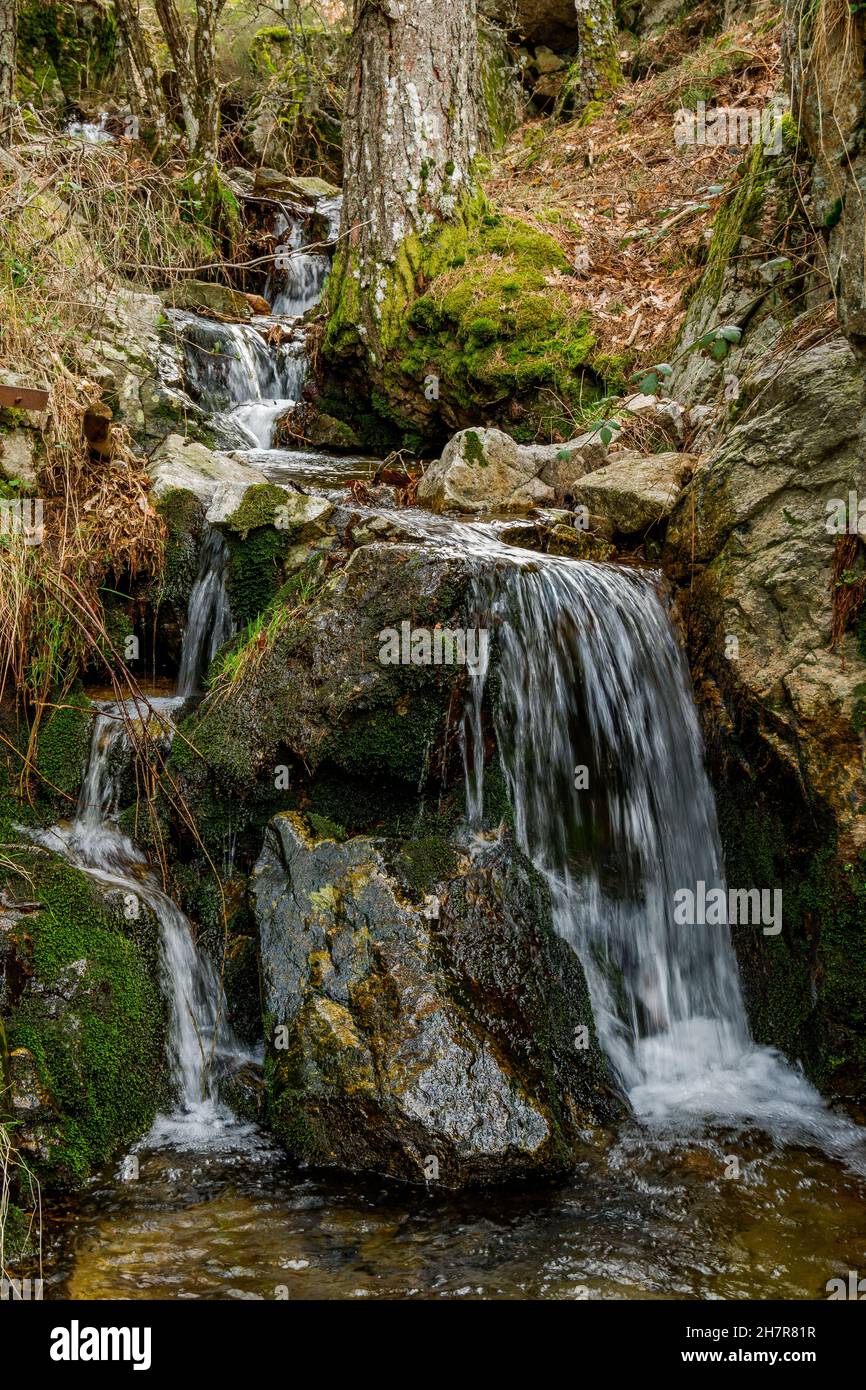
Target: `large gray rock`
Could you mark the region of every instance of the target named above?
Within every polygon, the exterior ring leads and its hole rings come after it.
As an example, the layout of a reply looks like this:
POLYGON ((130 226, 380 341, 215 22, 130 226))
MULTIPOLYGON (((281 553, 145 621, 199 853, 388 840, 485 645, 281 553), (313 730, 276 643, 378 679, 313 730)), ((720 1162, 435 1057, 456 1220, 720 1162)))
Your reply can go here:
POLYGON ((236 511, 249 487, 267 483, 266 477, 258 468, 241 458, 209 449, 204 445, 173 433, 160 444, 151 457, 149 467, 153 494, 157 499, 174 490, 183 489, 193 493, 206 508, 210 508, 215 499, 218 489, 222 488, 220 507, 230 506, 232 512, 236 511))
POLYGON ((636 452, 627 451, 616 456, 612 462, 574 483, 572 490, 575 504, 587 507, 591 516, 599 519, 612 535, 634 535, 643 532, 669 516, 680 494, 683 477, 690 472, 692 464, 690 456, 673 452, 644 456, 636 452))
POLYGON ((852 849, 866 845, 862 736, 866 665, 853 628, 834 651, 830 649, 834 602, 833 561, 840 536, 827 529, 830 501, 866 496, 866 380, 851 348, 838 337, 785 359, 771 358, 746 382, 741 421, 695 475, 668 524, 669 565, 689 588, 705 647, 698 658, 701 668, 711 670, 732 708, 748 708, 753 729, 788 766, 792 775, 832 808, 843 846, 852 849))
POLYGON ((273 1130, 294 1157, 306 1163, 377 1172, 415 1181, 433 1180, 452 1187, 474 1180, 502 1181, 523 1173, 560 1172, 573 1164, 591 1126, 618 1113, 596 1043, 584 1051, 575 1046, 576 1029, 592 1022, 582 970, 570 948, 553 934, 545 889, 525 860, 507 844, 493 845, 458 875, 435 885, 436 896, 414 903, 387 869, 383 845, 364 838, 314 841, 297 815, 279 815, 272 822, 252 878, 252 900, 259 928, 263 995, 269 1050, 269 1113, 273 1130))
POLYGON ((180 357, 176 347, 161 336, 163 305, 159 296, 123 288, 98 286, 91 291, 98 314, 98 333, 78 345, 78 355, 88 374, 102 389, 104 399, 111 407, 116 421, 127 426, 137 442, 151 444, 176 431, 181 421, 197 422, 204 428, 204 416, 181 389, 180 357))
POLYGON ((478 514, 507 511, 528 511, 551 503, 568 493, 574 480, 604 462, 606 451, 596 435, 587 435, 563 445, 520 445, 501 430, 492 429, 464 429, 450 440, 440 459, 429 466, 418 487, 417 496, 419 502, 439 512, 451 511, 466 514, 478 514))

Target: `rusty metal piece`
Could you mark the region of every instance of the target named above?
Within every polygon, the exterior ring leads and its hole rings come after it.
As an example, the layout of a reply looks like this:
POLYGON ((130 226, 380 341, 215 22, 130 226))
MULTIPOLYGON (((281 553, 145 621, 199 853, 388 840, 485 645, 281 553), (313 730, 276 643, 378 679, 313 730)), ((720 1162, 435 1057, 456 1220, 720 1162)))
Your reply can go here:
POLYGON ((0 407, 10 407, 27 411, 40 412, 46 409, 49 398, 49 391, 0 384, 0 407))

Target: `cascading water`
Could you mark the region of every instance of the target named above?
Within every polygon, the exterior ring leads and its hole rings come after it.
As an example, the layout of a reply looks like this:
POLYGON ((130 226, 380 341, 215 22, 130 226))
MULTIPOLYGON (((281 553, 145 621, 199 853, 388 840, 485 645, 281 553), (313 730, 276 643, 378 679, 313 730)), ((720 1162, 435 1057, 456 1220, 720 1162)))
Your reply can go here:
POLYGON ((232 619, 226 585, 226 578, 229 555, 225 541, 219 531, 208 527, 202 551, 198 574, 188 601, 187 623, 182 649, 177 685, 178 696, 186 697, 197 692, 202 674, 219 649, 232 633, 232 619))
POLYGON ((174 698, 98 704, 85 777, 72 823, 32 834, 38 843, 61 854, 105 890, 122 892, 133 917, 141 901, 153 912, 159 924, 161 968, 164 995, 169 1006, 168 1053, 175 1108, 171 1115, 158 1117, 149 1142, 169 1140, 176 1145, 201 1146, 212 1133, 222 1131, 232 1118, 216 1097, 218 1075, 249 1060, 227 1023, 219 977, 212 961, 197 952, 189 921, 174 901, 161 890, 144 857, 117 825, 120 772, 130 753, 131 727, 147 725, 149 736, 168 743, 173 732, 171 717, 181 700, 174 698))
MULTIPOLYGON (((724 868, 713 795, 704 766, 702 743, 686 664, 656 589, 656 575, 540 556, 480 562, 475 579, 476 622, 493 630, 497 660, 496 735, 514 809, 517 840, 549 883, 556 931, 572 944, 584 965, 600 1041, 640 1117, 677 1123, 698 1116, 790 1125, 840 1151, 859 1143, 859 1132, 828 1114, 816 1092, 773 1051, 751 1042, 729 927, 674 923, 675 893, 681 889, 724 887, 724 868)), ((482 704, 487 673, 473 674, 463 733, 469 822, 479 829, 483 810, 482 704)))
MULTIPOLYGON (((321 251, 305 251, 305 231, 303 221, 281 212, 276 217, 274 231, 286 250, 285 263, 278 267, 279 273, 269 277, 266 296, 271 300, 275 316, 301 317, 320 301, 331 264, 329 255, 321 251)), ((341 196, 318 201, 316 212, 325 219, 327 240, 332 243, 339 233, 342 204, 341 196)))
MULTIPOLYGON (((305 219, 286 210, 278 211, 273 230, 281 245, 280 265, 268 279, 264 292, 272 305, 272 315, 248 324, 220 322, 181 310, 169 310, 167 316, 174 326, 182 352, 184 389, 198 404, 211 413, 215 424, 231 447, 270 450, 277 421, 301 400, 308 367, 304 328, 297 320, 319 302, 330 267, 330 256, 324 251, 305 250, 305 219)), ((333 240, 338 233, 342 198, 319 199, 315 212, 325 221, 327 240, 333 240)))

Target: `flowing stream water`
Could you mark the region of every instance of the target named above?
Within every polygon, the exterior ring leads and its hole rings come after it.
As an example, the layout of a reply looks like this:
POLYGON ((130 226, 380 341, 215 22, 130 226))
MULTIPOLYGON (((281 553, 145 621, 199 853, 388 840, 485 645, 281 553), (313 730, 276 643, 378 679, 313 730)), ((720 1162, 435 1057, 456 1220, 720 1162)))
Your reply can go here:
MULTIPOLYGON (((178 703, 198 690, 208 662, 231 631, 224 544, 214 531, 206 539, 190 603, 176 698, 150 701, 153 713, 103 704, 95 722, 87 775, 74 821, 43 836, 104 887, 140 898, 159 920, 175 1104, 137 1147, 137 1178, 124 1181, 124 1166, 98 1176, 75 1208, 67 1237, 58 1248, 46 1295, 81 1297, 454 1297, 823 1298, 827 1279, 866 1264, 863 1129, 829 1110, 807 1081, 776 1053, 751 1041, 728 928, 673 925, 671 905, 677 889, 724 886, 722 852, 688 671, 652 573, 536 555, 501 542, 496 524, 460 523, 411 509, 387 515, 414 542, 457 551, 473 568, 476 622, 494 635, 497 666, 496 734, 520 842, 549 885, 556 929, 577 951, 586 973, 599 1039, 634 1112, 561 1189, 447 1196, 365 1180, 300 1176, 253 1127, 237 1123, 216 1097, 219 1074, 250 1059, 227 1025, 218 972, 196 949, 190 924, 117 825, 117 769, 132 719, 159 719, 167 742, 178 703), (737 1179, 728 1180, 731 1153, 737 1156, 737 1179)), ((272 480, 333 492, 369 470, 369 461, 271 447, 274 421, 301 395, 307 364, 299 316, 317 302, 329 265, 319 250, 303 251, 303 232, 287 213, 278 231, 295 253, 282 280, 268 287, 277 318, 259 325, 227 325, 176 312, 189 386, 210 412, 240 429, 245 452, 272 480)), ((480 834, 484 802, 483 741, 485 669, 472 676, 463 730, 470 830, 480 834)), ((339 203, 320 209, 336 226, 339 203)))

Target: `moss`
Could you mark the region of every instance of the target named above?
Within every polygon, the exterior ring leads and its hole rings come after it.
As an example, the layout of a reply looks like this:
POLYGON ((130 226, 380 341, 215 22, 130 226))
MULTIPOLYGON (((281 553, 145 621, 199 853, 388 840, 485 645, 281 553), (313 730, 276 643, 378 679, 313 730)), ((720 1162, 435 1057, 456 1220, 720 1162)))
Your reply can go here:
POLYGON ((166 526, 166 540, 164 564, 155 593, 156 606, 166 601, 184 610, 197 576, 199 555, 205 510, 200 500, 188 489, 172 489, 157 502, 156 509, 166 526))
MULTIPOLYGON (((515 400, 525 420, 521 427, 527 438, 568 436, 575 412, 600 395, 592 358, 595 339, 588 314, 575 311, 571 295, 556 280, 571 270, 558 242, 515 218, 493 214, 481 197, 466 203, 456 220, 442 225, 427 237, 409 236, 401 246, 387 282, 378 322, 383 352, 371 398, 376 413, 403 432, 405 439, 435 437, 492 416, 512 432, 515 400), (433 400, 424 394, 431 377, 437 382, 433 400)), ((335 264, 324 353, 334 363, 363 355, 363 311, 358 278, 347 249, 335 264)))
POLYGON ((419 690, 413 694, 401 695, 393 705, 385 703, 361 714, 346 727, 332 731, 323 742, 321 758, 353 775, 365 774, 382 776, 408 782, 415 786, 425 777, 435 731, 441 720, 441 703, 435 694, 419 690))
POLYGON ((250 623, 265 610, 279 590, 283 580, 283 558, 293 538, 292 528, 278 529, 275 525, 279 508, 286 506, 287 494, 283 488, 269 484, 257 484, 247 490, 240 507, 222 526, 230 556, 226 584, 233 615, 236 621, 242 624, 250 623))
POLYGON ((116 19, 112 7, 97 0, 89 0, 88 5, 71 3, 66 0, 53 0, 49 5, 29 0, 18 8, 18 60, 21 71, 39 90, 49 86, 56 77, 67 100, 74 101, 87 91, 99 89, 114 72, 120 55, 120 43, 116 19))
POLYGON ((783 933, 775 938, 764 937, 752 928, 734 929, 751 1026, 757 1041, 780 1048, 792 1060, 801 1062, 812 1082, 825 1089, 863 1096, 866 1086, 866 855, 848 865, 839 865, 830 825, 805 807, 795 791, 771 784, 768 789, 721 787, 717 797, 728 878, 733 887, 781 887, 783 907, 783 933))
POLYGON ((395 866, 397 872, 404 886, 416 897, 422 897, 429 892, 435 883, 443 881, 454 875, 458 861, 456 852, 447 840, 441 835, 426 835, 410 841, 404 845, 395 866))
POLYGON ((327 817, 313 812, 307 812, 306 818, 313 836, 317 839, 333 839, 339 842, 347 839, 347 832, 343 826, 327 817))
POLYGON ((757 143, 747 157, 741 179, 732 196, 720 210, 715 218, 706 269, 700 284, 701 293, 715 302, 721 294, 728 264, 742 236, 748 234, 755 226, 762 212, 767 191, 768 175, 763 144, 757 143))
POLYGON ((93 710, 90 700, 80 691, 74 691, 58 704, 40 730, 37 750, 36 765, 40 783, 39 792, 67 814, 80 789, 89 749, 93 710))
POLYGON ((43 908, 28 919, 32 975, 40 989, 27 988, 9 1023, 9 1047, 27 1047, 35 1057, 40 1079, 58 1108, 58 1119, 49 1139, 49 1155, 36 1165, 49 1180, 74 1184, 151 1126, 162 1090, 162 1005, 141 947, 126 936, 88 879, 70 866, 54 858, 39 868, 38 895, 43 908))
POLYGON ((465 434, 463 449, 463 456, 468 464, 476 464, 480 466, 488 466, 488 462, 478 434, 471 430, 465 434))

